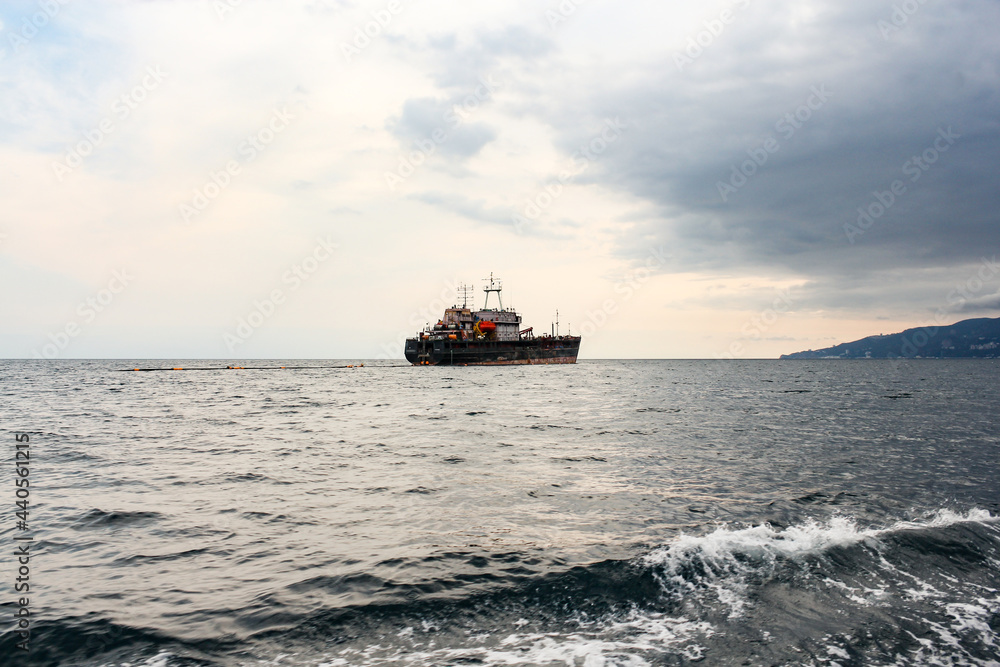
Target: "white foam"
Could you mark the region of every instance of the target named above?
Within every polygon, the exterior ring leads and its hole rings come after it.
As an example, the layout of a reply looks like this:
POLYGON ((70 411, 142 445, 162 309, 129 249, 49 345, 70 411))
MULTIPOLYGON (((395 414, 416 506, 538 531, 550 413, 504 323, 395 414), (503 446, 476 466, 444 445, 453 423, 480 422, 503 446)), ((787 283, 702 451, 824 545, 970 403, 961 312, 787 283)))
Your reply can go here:
POLYGON ((996 635, 989 624, 989 620, 993 614, 1000 610, 1000 599, 986 600, 981 598, 975 601, 979 604, 959 603, 950 603, 945 606, 946 613, 953 618, 952 631, 960 635, 973 635, 979 642, 996 650, 998 647, 996 635))
MULTIPOLYGON (((135 667, 168 667, 170 659, 173 655, 171 653, 163 651, 149 658, 135 667)), ((124 663, 119 663, 118 667, 134 667, 132 663, 126 662, 124 663)))
MULTIPOLYGON (((478 656, 486 666, 537 664, 541 665, 550 664, 583 665, 587 667, 645 667, 650 664, 644 656, 648 654, 657 654, 670 649, 690 660, 700 660, 706 649, 693 641, 713 635, 712 626, 705 622, 692 622, 682 618, 673 618, 662 614, 634 611, 623 619, 609 622, 591 631, 581 631, 560 635, 552 633, 542 634, 513 634, 504 639, 498 647, 483 650, 478 656)), ((461 657, 474 657, 465 652, 461 657)))
POLYGON ((677 558, 697 551, 711 562, 725 562, 735 553, 769 559, 779 555, 792 558, 817 554, 835 546, 847 546, 869 539, 875 539, 887 533, 933 527, 943 527, 966 522, 991 523, 999 520, 985 510, 974 509, 962 514, 946 510, 940 510, 924 521, 899 521, 885 528, 859 528, 855 520, 847 517, 834 517, 824 523, 811 521, 799 526, 791 526, 783 530, 776 530, 768 524, 736 529, 721 526, 708 535, 698 536, 681 535, 673 543, 646 556, 645 561, 650 565, 668 564, 677 558))
POLYGON ((411 665, 415 667, 421 665, 453 664, 457 661, 473 661, 487 667, 500 667, 516 665, 574 665, 586 667, 648 667, 667 650, 692 661, 702 660, 707 649, 696 642, 714 634, 711 625, 705 622, 694 622, 661 614, 634 610, 621 618, 580 621, 577 630, 570 632, 515 632, 488 644, 489 634, 477 635, 469 645, 458 647, 436 647, 432 632, 425 636, 418 630, 407 638, 414 640, 409 646, 369 646, 363 649, 347 648, 339 652, 340 657, 324 656, 318 667, 411 665))
MULTIPOLYGON (((779 559, 794 560, 822 554, 835 547, 850 546, 863 542, 878 547, 881 536, 902 531, 943 527, 968 522, 991 524, 999 520, 985 510, 973 509, 962 514, 942 509, 922 520, 896 522, 886 527, 861 528, 855 519, 847 517, 834 517, 824 522, 811 521, 780 530, 766 524, 750 527, 733 528, 723 525, 703 536, 681 535, 670 544, 648 554, 641 559, 645 565, 652 567, 667 593, 679 597, 709 590, 720 603, 728 607, 730 618, 741 617, 747 606, 747 578, 752 575, 765 577, 772 573, 779 559)), ((858 590, 866 596, 854 594, 850 598, 861 605, 885 596, 884 588, 858 590)), ((879 554, 880 561, 889 572, 896 569, 879 554)))
POLYGON ((826 647, 829 654, 834 657, 837 658, 848 660, 850 659, 850 654, 846 651, 838 647, 831 645, 826 647))

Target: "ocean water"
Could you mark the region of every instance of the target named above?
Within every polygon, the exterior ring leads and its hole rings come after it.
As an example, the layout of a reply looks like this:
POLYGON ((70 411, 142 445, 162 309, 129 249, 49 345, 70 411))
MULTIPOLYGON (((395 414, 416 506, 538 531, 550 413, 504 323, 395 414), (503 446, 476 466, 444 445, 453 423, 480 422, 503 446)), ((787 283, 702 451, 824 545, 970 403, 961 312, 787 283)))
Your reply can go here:
MULTIPOLYGON (((819 361, 585 361, 569 366, 441 368, 373 361, 358 369, 325 360, 305 369, 118 372, 136 366, 220 366, 214 362, 0 361, 0 416, 7 464, 0 479, 3 521, 0 663, 14 665, 228 666, 555 665, 594 667, 665 665, 999 665, 1000 653, 1000 440, 997 393, 1000 362, 992 360, 819 361), (15 648, 14 537, 32 535, 29 652, 15 648), (27 532, 15 528, 15 438, 30 435, 30 515, 27 532)), ((231 362, 227 365, 291 365, 303 362, 231 362)))

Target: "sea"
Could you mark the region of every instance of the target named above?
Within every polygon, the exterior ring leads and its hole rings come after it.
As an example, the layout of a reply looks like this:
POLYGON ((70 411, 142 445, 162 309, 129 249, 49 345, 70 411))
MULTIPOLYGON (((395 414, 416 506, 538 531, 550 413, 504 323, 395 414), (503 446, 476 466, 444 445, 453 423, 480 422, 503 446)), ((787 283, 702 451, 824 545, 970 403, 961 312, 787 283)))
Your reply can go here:
POLYGON ((233 666, 507 666, 642 667, 656 665, 1000 665, 1000 360, 585 360, 573 365, 485 367, 413 367, 400 361, 202 360, 0 361, 0 429, 6 463, 1 477, 0 664, 144 667, 233 666), (14 592, 26 543, 28 592, 14 592))

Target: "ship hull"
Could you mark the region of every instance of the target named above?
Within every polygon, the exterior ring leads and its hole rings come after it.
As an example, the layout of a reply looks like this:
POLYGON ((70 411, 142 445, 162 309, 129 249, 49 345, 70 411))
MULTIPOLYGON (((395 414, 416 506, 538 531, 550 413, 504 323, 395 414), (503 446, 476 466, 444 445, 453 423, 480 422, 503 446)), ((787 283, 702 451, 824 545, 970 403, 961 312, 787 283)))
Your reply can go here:
POLYGON ((512 341, 465 341, 435 340, 415 338, 407 339, 405 349, 405 358, 413 365, 516 365, 539 364, 568 364, 576 362, 580 344, 580 337, 565 336, 552 338, 537 338, 512 341))

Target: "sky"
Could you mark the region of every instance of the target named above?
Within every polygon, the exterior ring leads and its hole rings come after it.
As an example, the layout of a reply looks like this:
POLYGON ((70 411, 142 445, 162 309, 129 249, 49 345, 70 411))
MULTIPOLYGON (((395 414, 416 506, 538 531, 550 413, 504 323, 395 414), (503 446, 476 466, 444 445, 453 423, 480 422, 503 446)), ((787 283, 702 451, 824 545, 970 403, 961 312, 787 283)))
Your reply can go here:
POLYGON ((583 333, 581 358, 766 358, 912 327, 1000 315, 1000 39, 1000 4, 993 0, 893 0, 668 2, 573 0, 530 2, 163 0, 11 2, 0 7, 0 358, 269 358, 402 359, 402 342, 456 301, 457 285, 472 284, 481 307, 485 277, 501 278, 504 298, 536 331, 549 330, 558 310, 561 332, 583 333))

